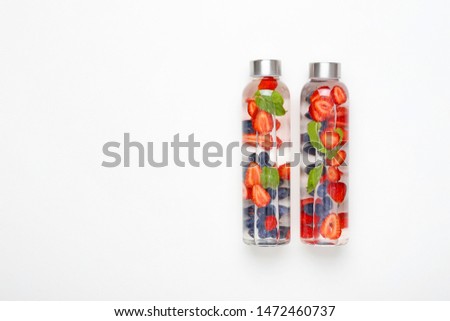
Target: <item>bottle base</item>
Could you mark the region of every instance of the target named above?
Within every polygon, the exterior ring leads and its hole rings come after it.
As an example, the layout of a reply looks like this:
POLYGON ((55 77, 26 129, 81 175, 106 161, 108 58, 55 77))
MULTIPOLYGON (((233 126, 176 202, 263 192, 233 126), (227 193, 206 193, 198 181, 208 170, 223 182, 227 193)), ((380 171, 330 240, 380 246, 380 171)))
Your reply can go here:
POLYGON ((270 239, 258 240, 256 243, 254 239, 245 239, 244 237, 243 242, 246 244, 251 246, 266 247, 276 247, 281 245, 285 245, 290 243, 290 239, 282 239, 278 240, 274 239, 270 239))
POLYGON ((348 242, 348 238, 346 239, 331 240, 317 239, 301 239, 302 243, 309 245, 311 245, 321 247, 333 247, 346 245, 348 242))

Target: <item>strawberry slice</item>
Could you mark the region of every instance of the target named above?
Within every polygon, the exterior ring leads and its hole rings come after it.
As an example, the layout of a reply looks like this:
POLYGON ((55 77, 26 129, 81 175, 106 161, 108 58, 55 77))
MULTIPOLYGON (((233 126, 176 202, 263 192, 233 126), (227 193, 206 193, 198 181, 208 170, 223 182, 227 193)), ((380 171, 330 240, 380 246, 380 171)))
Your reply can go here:
POLYGON ((268 205, 270 203, 271 199, 270 194, 260 185, 254 185, 252 189, 252 200, 256 206, 260 207, 264 207, 268 205))
POLYGON ((320 229, 320 233, 323 237, 328 239, 335 240, 339 238, 341 234, 341 228, 339 218, 337 214, 335 213, 330 213, 323 221, 320 229))
POLYGON ((253 120, 253 128, 260 134, 265 134, 271 132, 274 126, 273 119, 272 115, 265 111, 261 110, 260 109, 253 120))
POLYGON ((301 238, 308 239, 314 238, 318 238, 319 234, 319 229, 317 225, 311 226, 312 225, 301 224, 300 229, 300 234, 301 238))
POLYGON ((307 213, 303 212, 301 214, 301 224, 307 224, 305 225, 314 224, 318 224, 320 221, 320 216, 316 215, 308 215, 307 213))
POLYGON ((327 192, 334 201, 338 203, 342 203, 345 198, 346 194, 347 188, 346 184, 342 182, 338 182, 334 183, 330 182, 327 186, 327 192))
POLYGON ((348 226, 348 213, 346 212, 340 212, 342 213, 338 213, 339 220, 341 228, 342 229, 347 228, 348 226))
POLYGON ((244 134, 243 137, 243 144, 247 144, 251 146, 255 147, 258 139, 258 145, 262 147, 262 148, 266 150, 270 150, 273 146, 273 141, 272 136, 268 134, 264 135, 258 135, 258 138, 256 134, 244 134))
POLYGON ((258 89, 261 90, 274 90, 277 86, 278 84, 276 79, 272 77, 264 77, 260 82, 258 86, 258 89))
POLYGON ((286 180, 290 180, 290 163, 287 163, 280 166, 279 166, 278 170, 280 179, 286 180))
POLYGON ((328 149, 332 149, 338 145, 340 140, 340 137, 338 133, 332 129, 327 128, 320 134, 320 138, 324 146, 328 149))
POLYGON ((328 181, 333 182, 338 182, 341 178, 341 176, 342 172, 335 166, 331 166, 327 168, 327 177, 328 181))
POLYGON ((278 149, 280 148, 283 142, 279 137, 276 137, 276 145, 278 149))
POLYGON ((340 166, 345 161, 346 157, 346 152, 343 150, 339 150, 335 156, 330 160, 331 159, 327 159, 327 164, 333 166, 340 166))
POLYGON ((333 110, 330 114, 328 121, 328 127, 337 127, 344 128, 348 127, 348 109, 345 107, 340 106, 336 108, 336 111, 333 110))
POLYGON ((247 110, 249 115, 253 118, 255 117, 258 111, 258 108, 254 99, 247 99, 247 110))
POLYGON ((314 91, 310 98, 310 101, 311 103, 321 97, 326 97, 330 96, 330 87, 326 86, 321 86, 314 91))
POLYGON ((334 86, 332 90, 331 91, 331 95, 336 105, 338 105, 342 104, 347 101, 347 96, 344 89, 342 87, 338 86, 334 86))
POLYGON ((271 215, 272 216, 267 216, 265 219, 265 227, 266 231, 270 231, 276 228, 277 224, 277 220, 275 216, 271 215))
POLYGON ((245 184, 243 184, 242 189, 243 195, 243 199, 247 200, 250 199, 251 199, 252 190, 251 189, 246 187, 245 184))
POLYGON ((311 116, 312 119, 318 122, 320 122, 326 120, 330 115, 333 109, 334 104, 331 98, 330 97, 326 97, 320 96, 312 102, 309 108, 309 112, 311 116))
POLYGON ((281 125, 281 124, 279 120, 277 118, 276 121, 276 125, 275 126, 277 131, 280 127, 281 125))
POLYGON ((249 165, 245 175, 244 183, 247 188, 251 188, 255 185, 261 184, 260 183, 260 176, 262 171, 260 167, 257 163, 253 162, 249 164, 249 165))

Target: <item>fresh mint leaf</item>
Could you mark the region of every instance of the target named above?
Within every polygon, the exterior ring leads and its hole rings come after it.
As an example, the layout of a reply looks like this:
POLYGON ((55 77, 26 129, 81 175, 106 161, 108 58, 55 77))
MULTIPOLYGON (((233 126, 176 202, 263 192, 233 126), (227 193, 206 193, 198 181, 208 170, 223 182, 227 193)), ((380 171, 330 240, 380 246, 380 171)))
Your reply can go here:
POLYGON ((279 183, 280 180, 279 175, 277 168, 269 167, 263 167, 261 172, 260 179, 261 183, 264 188, 268 188, 269 187, 275 189, 278 187, 279 183))
POLYGON ((261 92, 258 90, 255 94, 255 100, 256 104, 260 109, 265 111, 273 115, 279 116, 283 116, 286 112, 286 111, 283 106, 284 100, 280 93, 274 90, 270 96, 265 95, 261 95, 261 92))
POLYGON ((310 142, 312 146, 322 153, 326 153, 328 151, 327 150, 323 145, 319 137, 318 131, 319 131, 321 127, 321 123, 315 122, 316 121, 312 121, 308 123, 307 130, 308 134, 310 138, 310 142))
POLYGON ((322 175, 323 169, 323 164, 319 164, 321 165, 317 166, 310 171, 309 173, 307 185, 307 193, 310 193, 315 190, 316 187, 322 175))

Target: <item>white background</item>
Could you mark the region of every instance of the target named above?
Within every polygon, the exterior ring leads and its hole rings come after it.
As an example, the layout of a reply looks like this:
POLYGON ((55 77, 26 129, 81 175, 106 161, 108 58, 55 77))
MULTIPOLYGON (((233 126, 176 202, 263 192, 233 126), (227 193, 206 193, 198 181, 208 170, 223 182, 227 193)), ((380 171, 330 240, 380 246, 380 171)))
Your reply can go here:
MULTIPOLYGON (((450 299, 450 215, 449 204, 450 158, 448 129, 450 118, 450 26, 448 1, 218 1, 3 1, 0 5, 0 299, 112 300, 333 299, 450 299), (123 133, 130 132, 133 140, 154 141, 159 151, 163 141, 170 141, 177 132, 184 139, 193 132, 199 142, 218 141, 226 144, 240 139, 241 93, 248 79, 248 60, 260 58, 277 58, 283 61, 283 78, 291 89, 294 141, 298 145, 298 108, 300 88, 307 80, 308 61, 341 61, 343 78, 351 93, 351 242, 342 248, 315 248, 301 245, 298 236, 298 192, 293 188, 292 244, 278 248, 256 248, 243 245, 241 238, 241 172, 237 150, 232 168, 176 167, 172 163, 168 168, 136 167, 102 168, 102 145, 109 141, 123 142, 123 133)), ((293 183, 298 182, 298 173, 294 171, 293 183)))

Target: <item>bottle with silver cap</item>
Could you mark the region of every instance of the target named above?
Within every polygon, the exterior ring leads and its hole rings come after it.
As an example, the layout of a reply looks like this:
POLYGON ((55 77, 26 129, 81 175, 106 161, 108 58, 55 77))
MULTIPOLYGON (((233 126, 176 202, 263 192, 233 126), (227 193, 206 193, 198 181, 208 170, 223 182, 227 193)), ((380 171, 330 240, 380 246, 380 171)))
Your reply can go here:
POLYGON ((300 166, 300 200, 301 213, 300 223, 301 239, 304 243, 318 245, 342 245, 348 243, 348 134, 349 96, 347 88, 340 80, 340 63, 310 63, 310 81, 302 88, 300 106, 300 138, 303 157, 300 166))
POLYGON ((246 244, 262 246, 274 246, 289 243, 290 239, 290 162, 291 153, 290 118, 289 111, 290 97, 288 87, 280 80, 281 72, 281 62, 277 60, 255 60, 250 63, 250 74, 252 79, 243 91, 242 106, 242 128, 243 142, 242 151, 243 181, 242 185, 243 193, 243 239, 246 244))

